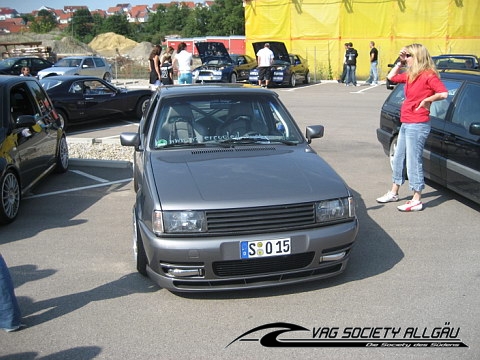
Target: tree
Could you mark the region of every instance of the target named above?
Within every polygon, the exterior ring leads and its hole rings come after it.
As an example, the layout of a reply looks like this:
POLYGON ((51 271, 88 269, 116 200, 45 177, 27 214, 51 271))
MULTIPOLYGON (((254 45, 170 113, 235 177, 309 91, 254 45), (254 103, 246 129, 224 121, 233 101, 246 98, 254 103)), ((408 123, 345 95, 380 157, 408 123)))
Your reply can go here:
POLYGON ((126 16, 122 14, 116 14, 106 18, 102 26, 102 33, 110 32, 114 32, 114 33, 128 37, 132 32, 130 25, 126 16))
POLYGON ((89 9, 83 8, 74 12, 69 25, 66 30, 67 34, 71 34, 75 38, 83 42, 87 42, 93 38, 94 34, 94 21, 89 9))
POLYGON ((56 28, 57 26, 57 22, 56 18, 54 14, 45 9, 43 9, 38 12, 38 14, 32 23, 31 22, 30 28, 33 32, 38 33, 47 33, 56 28))
POLYGON ((242 2, 235 0, 216 0, 210 9, 211 15, 210 21, 208 25, 208 33, 212 35, 228 36, 229 35, 245 35, 244 12, 242 2))

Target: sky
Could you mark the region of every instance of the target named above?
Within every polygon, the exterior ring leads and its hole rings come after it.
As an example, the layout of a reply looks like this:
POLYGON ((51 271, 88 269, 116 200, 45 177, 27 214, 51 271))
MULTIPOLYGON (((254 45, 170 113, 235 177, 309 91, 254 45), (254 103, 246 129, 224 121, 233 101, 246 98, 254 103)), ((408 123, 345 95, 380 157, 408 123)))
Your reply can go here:
POLYGON ((152 0, 148 1, 142 0, 131 1, 119 0, 25 0, 21 1, 15 0, 0 0, 0 7, 8 7, 14 9, 20 13, 29 13, 34 10, 38 10, 41 6, 46 6, 57 9, 62 9, 66 6, 87 6, 90 10, 101 9, 106 10, 110 7, 115 6, 120 3, 129 3, 133 6, 138 5, 147 5, 151 6, 155 3, 168 3, 172 0, 152 0))

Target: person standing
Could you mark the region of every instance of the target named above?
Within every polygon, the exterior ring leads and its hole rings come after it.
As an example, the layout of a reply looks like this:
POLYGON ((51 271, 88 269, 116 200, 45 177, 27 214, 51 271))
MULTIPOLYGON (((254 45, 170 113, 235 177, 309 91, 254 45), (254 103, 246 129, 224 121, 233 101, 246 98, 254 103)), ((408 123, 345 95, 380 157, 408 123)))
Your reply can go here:
POLYGON ((366 80, 366 84, 371 85, 377 85, 378 83, 378 51, 375 46, 375 42, 371 40, 369 45, 370 47, 370 71, 368 79, 366 80))
POLYGON ((448 98, 448 92, 445 86, 441 81, 434 63, 427 49, 422 44, 411 44, 401 49, 399 56, 399 62, 392 68, 387 77, 390 81, 405 84, 405 99, 401 107, 401 125, 397 141, 397 145, 393 160, 392 186, 390 191, 375 200, 380 203, 395 202, 399 200, 398 194, 400 187, 405 181, 404 168, 405 162, 410 188, 413 192, 413 197, 404 204, 397 207, 402 212, 420 211, 424 208, 421 199, 421 193, 425 186, 422 160, 423 148, 431 128, 429 115, 432 102, 448 98), (400 68, 406 64, 407 71, 400 73, 400 68))
POLYGON ((351 83, 353 86, 357 86, 356 73, 356 63, 358 55, 358 54, 357 50, 353 48, 353 44, 354 43, 350 42, 348 44, 348 48, 345 55, 346 61, 347 73, 345 82, 348 87, 351 83))
POLYGON ((21 72, 20 76, 32 77, 30 76, 32 76, 30 70, 31 69, 27 66, 25 66, 21 68, 21 72))
POLYGON ((346 78, 347 71, 346 62, 346 55, 348 48, 348 43, 346 43, 344 44, 345 52, 343 64, 343 70, 340 78, 338 81, 338 83, 344 83, 346 78))
POLYGON ((20 329, 26 326, 21 323, 21 312, 15 295, 13 283, 7 266, 0 252, 0 328, 8 332, 12 332, 20 329))
POLYGON ((271 77, 271 67, 273 63, 274 57, 274 53, 270 49, 270 43, 265 43, 263 48, 258 51, 256 55, 257 56, 258 78, 258 85, 264 87, 268 87, 271 77), (263 81, 265 81, 265 85, 262 85, 263 81))
POLYGON ((193 63, 193 57, 191 53, 186 50, 187 46, 186 42, 181 42, 177 48, 177 53, 174 59, 173 66, 174 70, 178 72, 178 84, 192 84, 193 81, 191 67, 193 63))
POLYGON ((174 83, 173 80, 173 67, 171 63, 171 56, 167 55, 168 56, 162 56, 163 63, 162 63, 160 68, 161 76, 160 80, 161 80, 162 85, 171 85, 174 83))
POLYGON ((160 70, 159 66, 160 62, 159 58, 161 53, 161 46, 159 45, 155 45, 151 52, 149 56, 149 81, 151 90, 154 91, 160 84, 160 70))

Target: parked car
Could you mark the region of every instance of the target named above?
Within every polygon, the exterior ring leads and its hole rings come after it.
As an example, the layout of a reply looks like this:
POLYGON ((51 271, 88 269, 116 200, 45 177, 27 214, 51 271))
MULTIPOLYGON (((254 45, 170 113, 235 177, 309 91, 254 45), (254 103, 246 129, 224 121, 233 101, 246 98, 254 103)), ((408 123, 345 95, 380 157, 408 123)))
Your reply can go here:
POLYGON ((72 56, 70 57, 66 57, 60 60, 51 67, 38 72, 38 78, 42 79, 45 77, 63 75, 85 75, 98 77, 110 82, 112 79, 112 71, 111 66, 104 58, 96 56, 72 56))
POLYGON ((476 55, 466 54, 442 54, 444 55, 433 56, 432 58, 438 70, 439 69, 479 69, 479 60, 476 55))
MULTIPOLYGON (((271 85, 295 87, 298 82, 301 81, 305 84, 310 83, 310 75, 308 61, 298 54, 289 54, 284 43, 282 42, 269 41, 270 47, 274 54, 274 61, 271 70, 271 85)), ((249 80, 251 84, 258 84, 258 70, 256 67, 250 71, 249 80)), ((257 42, 252 44, 254 49, 255 54, 262 48, 266 42, 257 42)))
MULTIPOLYGON (((425 177, 442 185, 475 202, 480 204, 480 100, 480 72, 446 70, 441 72, 441 78, 448 90, 448 99, 432 103, 430 111, 431 125, 431 131, 426 143, 423 155, 425 177)), ((400 124, 400 110, 404 97, 404 84, 399 84, 387 98, 381 109, 380 126, 377 130, 377 136, 391 162, 395 152, 400 124)))
POLYGON ((119 88, 104 80, 96 77, 88 76, 75 76, 65 76, 45 77, 40 82, 53 101, 56 110, 66 128, 74 124, 78 124, 97 121, 101 119, 112 118, 134 118, 139 120, 148 104, 151 94, 151 90, 147 89, 142 89, 130 90, 119 88))
POLYGON ((30 74, 33 76, 37 76, 38 71, 53 66, 53 63, 49 61, 39 57, 28 56, 26 57, 13 57, 0 60, 0 75, 21 75, 21 69, 27 65, 30 69, 30 74))
MULTIPOLYGON (((451 69, 464 69, 479 70, 479 60, 477 56, 469 54, 445 54, 443 55, 432 56, 432 60, 433 60, 438 70, 451 69)), ((396 83, 391 81, 387 78, 386 83, 387 89, 391 90, 395 87, 396 83)), ((393 64, 388 64, 388 67, 391 68, 399 61, 398 57, 393 64)), ((405 67, 400 70, 405 72, 405 67)), ((391 70, 389 68, 388 72, 391 70)))
POLYGON ((134 188, 137 193, 133 211, 134 245, 138 272, 149 276, 164 289, 181 292, 230 290, 288 284, 334 276, 344 271, 358 230, 354 201, 351 191, 339 176, 309 145, 312 140, 323 136, 323 125, 306 127, 306 140, 275 92, 244 84, 205 84, 167 87, 155 94, 140 124, 138 132, 121 134, 121 145, 135 147, 134 164, 134 188))
POLYGON ((58 117, 48 96, 34 77, 0 76, 0 95, 2 99, 0 109, 0 224, 7 224, 15 220, 19 212, 21 197, 35 184, 47 174, 55 169, 59 172, 65 172, 68 168, 68 149, 65 134, 62 128, 58 117))
POLYGON ((230 55, 222 42, 196 42, 195 45, 203 64, 193 70, 193 78, 196 83, 224 82, 231 83, 248 80, 250 69, 256 67, 256 60, 246 55, 230 55))

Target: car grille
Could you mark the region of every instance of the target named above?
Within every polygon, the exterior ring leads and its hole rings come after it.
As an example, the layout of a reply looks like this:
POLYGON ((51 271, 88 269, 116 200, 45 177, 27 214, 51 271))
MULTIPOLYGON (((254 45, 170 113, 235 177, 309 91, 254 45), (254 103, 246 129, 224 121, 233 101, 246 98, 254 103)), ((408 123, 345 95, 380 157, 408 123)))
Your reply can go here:
POLYGON ((298 204, 264 207, 257 208, 210 210, 206 212, 208 231, 210 233, 229 233, 269 231, 280 231, 284 229, 304 228, 315 224, 315 208, 313 203, 306 203, 302 204, 298 204))
POLYGON ((298 254, 255 259, 214 262, 212 265, 215 275, 222 277, 239 276, 246 276, 250 275, 289 271, 302 268, 308 266, 313 260, 315 253, 311 252, 298 254))

